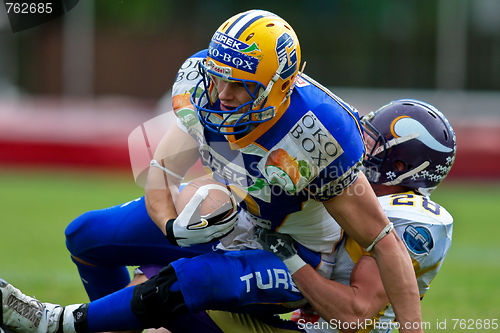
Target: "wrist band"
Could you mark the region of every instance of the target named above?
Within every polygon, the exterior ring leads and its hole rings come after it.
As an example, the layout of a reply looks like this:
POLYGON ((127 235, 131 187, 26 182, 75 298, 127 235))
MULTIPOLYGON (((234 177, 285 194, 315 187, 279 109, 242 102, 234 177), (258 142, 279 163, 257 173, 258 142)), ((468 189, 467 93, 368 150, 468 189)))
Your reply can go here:
POLYGON ((292 275, 301 268, 307 264, 302 260, 298 254, 296 254, 284 260, 283 261, 287 267, 291 275, 292 275))
POLYGON ((173 230, 173 224, 175 220, 176 219, 169 219, 166 223, 165 225, 166 237, 169 242, 173 245, 179 246, 178 245, 173 230))
POLYGON ((393 223, 391 222, 385 226, 376 238, 372 243, 372 244, 365 249, 368 252, 370 252, 378 242, 390 233, 394 228, 393 223))

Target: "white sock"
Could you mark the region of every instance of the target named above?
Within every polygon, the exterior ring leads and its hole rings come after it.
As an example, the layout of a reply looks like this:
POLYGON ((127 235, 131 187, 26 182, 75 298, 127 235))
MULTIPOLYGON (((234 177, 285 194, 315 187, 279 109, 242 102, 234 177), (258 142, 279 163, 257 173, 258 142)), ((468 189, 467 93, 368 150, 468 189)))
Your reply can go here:
POLYGON ((63 319, 62 317, 63 322, 62 327, 63 325, 63 332, 66 333, 76 333, 76 331, 74 325, 75 319, 73 313, 73 312, 79 308, 82 304, 72 304, 74 305, 69 305, 64 308, 63 319))

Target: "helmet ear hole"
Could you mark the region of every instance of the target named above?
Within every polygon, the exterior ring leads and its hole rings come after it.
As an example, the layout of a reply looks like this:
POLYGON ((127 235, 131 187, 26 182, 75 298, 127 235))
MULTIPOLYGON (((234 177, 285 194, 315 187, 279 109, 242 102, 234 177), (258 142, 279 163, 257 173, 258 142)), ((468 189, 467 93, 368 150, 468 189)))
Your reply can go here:
POLYGON ((404 163, 404 162, 400 160, 396 160, 394 163, 394 168, 398 171, 400 172, 405 170, 406 168, 406 163, 404 163))
POLYGON ((289 87, 290 81, 291 80, 287 80, 287 81, 283 83, 281 89, 283 92, 287 90, 286 89, 289 87))

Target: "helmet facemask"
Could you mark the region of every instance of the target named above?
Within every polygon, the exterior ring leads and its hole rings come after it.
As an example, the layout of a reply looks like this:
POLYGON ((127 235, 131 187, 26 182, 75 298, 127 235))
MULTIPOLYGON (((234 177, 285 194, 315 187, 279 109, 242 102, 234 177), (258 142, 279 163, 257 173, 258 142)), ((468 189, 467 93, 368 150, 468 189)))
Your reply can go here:
POLYGON ((373 112, 363 118, 362 121, 363 129, 365 134, 366 152, 363 164, 363 171, 370 182, 377 183, 380 177, 380 169, 386 159, 387 151, 386 146, 387 148, 386 140, 382 133, 373 126, 369 121, 373 116, 373 112))
POLYGON ((246 133, 254 126, 270 119, 275 115, 275 108, 271 106, 264 107, 266 99, 266 88, 260 81, 239 79, 212 69, 216 66, 209 64, 203 63, 199 63, 199 69, 202 79, 197 85, 191 97, 192 102, 197 108, 199 118, 202 125, 212 132, 233 135, 246 133), (250 99, 232 110, 221 110, 218 104, 219 99, 216 80, 220 80, 232 83, 237 83, 244 87, 250 99), (198 89, 199 86, 202 92, 197 102, 195 93, 198 89), (256 87, 249 87, 254 84, 256 87))

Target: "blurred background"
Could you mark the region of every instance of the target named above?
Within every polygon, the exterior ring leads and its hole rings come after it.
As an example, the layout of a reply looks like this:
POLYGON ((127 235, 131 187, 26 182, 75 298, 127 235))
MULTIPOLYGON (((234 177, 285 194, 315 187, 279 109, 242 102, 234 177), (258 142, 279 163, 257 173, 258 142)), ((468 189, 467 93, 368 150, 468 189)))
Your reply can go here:
POLYGON ((253 8, 262 8, 278 13, 295 28, 302 45, 303 60, 307 61, 306 72, 358 109, 362 114, 382 106, 392 99, 408 97, 419 98, 437 106, 452 120, 459 138, 459 153, 451 177, 499 178, 500 170, 492 161, 499 161, 500 76, 500 2, 496 0, 437 0, 315 1, 312 5, 302 1, 189 1, 129 1, 119 0, 99 1, 87 0, 79 3, 62 17, 30 29, 12 33, 4 11, 0 17, 0 148, 0 161, 80 164, 101 164, 128 167, 128 158, 123 151, 126 137, 131 129, 158 112, 158 102, 168 91, 183 60, 198 50, 206 48, 213 33, 224 20, 238 12, 253 8), (84 160, 72 147, 60 146, 69 141, 87 149, 84 160), (11 150, 4 142, 13 140, 17 148, 26 148, 22 154, 11 150), (106 144, 107 154, 99 155, 97 145, 106 144), (39 143, 51 141, 53 149, 39 143))
POLYGON ((307 61, 306 72, 364 114, 398 98, 417 98, 433 104, 448 116, 457 133, 458 150, 455 164, 449 176, 432 197, 455 215, 455 237, 448 258, 424 302, 424 320, 433 321, 455 318, 476 319, 500 318, 499 286, 500 266, 497 259, 500 249, 496 236, 500 229, 500 0, 321 0, 312 2, 288 0, 260 1, 178 1, 84 0, 60 18, 13 34, 3 7, 0 15, 0 275, 52 301, 65 303, 86 300, 64 244, 64 228, 74 218, 86 211, 121 203, 142 195, 142 189, 135 185, 130 168, 127 137, 133 129, 169 108, 168 92, 184 59, 207 46, 213 33, 224 20, 241 11, 258 8, 269 10, 285 18, 294 28, 301 42, 303 60, 307 61))

